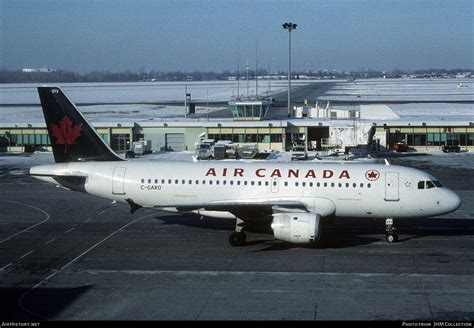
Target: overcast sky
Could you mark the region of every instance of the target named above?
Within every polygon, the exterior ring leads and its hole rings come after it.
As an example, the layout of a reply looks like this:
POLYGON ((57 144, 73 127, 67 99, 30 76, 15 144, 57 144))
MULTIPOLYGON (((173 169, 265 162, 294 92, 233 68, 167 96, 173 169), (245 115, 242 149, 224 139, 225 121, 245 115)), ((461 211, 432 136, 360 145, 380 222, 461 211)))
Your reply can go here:
POLYGON ((0 67, 10 69, 47 67, 86 72, 97 70, 121 71, 125 70, 194 71, 210 71, 235 70, 237 66, 237 49, 240 49, 240 66, 243 70, 247 61, 254 68, 256 48, 260 67, 286 71, 288 58, 288 33, 280 26, 286 21, 297 23, 299 28, 292 32, 293 70, 342 69, 347 70, 377 69, 474 68, 474 0, 422 1, 411 0, 401 1, 372 0, 360 1, 300 0, 245 1, 229 0, 199 1, 103 0, 99 1, 83 0, 0 0, 0 67))

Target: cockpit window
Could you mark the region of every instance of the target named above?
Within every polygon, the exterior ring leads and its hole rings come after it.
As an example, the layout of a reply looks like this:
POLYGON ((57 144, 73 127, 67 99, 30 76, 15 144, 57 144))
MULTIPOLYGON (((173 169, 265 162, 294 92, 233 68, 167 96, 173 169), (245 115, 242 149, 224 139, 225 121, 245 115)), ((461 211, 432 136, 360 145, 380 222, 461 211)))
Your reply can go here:
POLYGON ((435 186, 433 182, 431 181, 426 181, 426 188, 428 189, 435 188, 435 186))
POLYGON ((437 188, 441 188, 443 187, 439 181, 435 180, 433 181, 419 181, 418 184, 418 189, 429 189, 437 187, 437 188))

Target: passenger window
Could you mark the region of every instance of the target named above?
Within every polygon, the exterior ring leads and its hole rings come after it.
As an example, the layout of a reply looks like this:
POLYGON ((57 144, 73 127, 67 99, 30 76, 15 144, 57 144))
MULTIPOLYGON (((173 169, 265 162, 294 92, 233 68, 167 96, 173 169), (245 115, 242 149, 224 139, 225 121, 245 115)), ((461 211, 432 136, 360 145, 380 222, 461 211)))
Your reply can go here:
POLYGON ((302 185, 304 188, 306 186, 306 182, 303 182, 302 185))
POLYGON ((199 184, 199 180, 195 180, 195 184, 198 185, 199 184))
POLYGON ((165 179, 162 179, 161 182, 161 184, 165 184, 165 179))
POLYGON ((309 185, 311 187, 313 187, 313 182, 310 182, 309 185))
POLYGON ((340 183, 338 183, 338 187, 342 187, 342 184, 340 183))
POLYGON ((320 183, 318 181, 316 185, 318 187, 320 187, 320 183))
POLYGON ((206 184, 206 180, 202 180, 202 184, 205 185, 206 184))
POLYGON ((230 185, 233 185, 234 183, 232 179, 230 182, 230 185))
POLYGON ((241 183, 239 179, 237 182, 237 185, 240 185, 241 183))
POLYGON ((346 183, 346 184, 347 189, 350 185, 349 183, 346 183))
POLYGON ((220 181, 219 183, 219 180, 216 180, 216 185, 219 185, 220 181))
POLYGON ((355 183, 353 183, 353 188, 356 188, 357 186, 357 184, 355 183))
POLYGON ((360 183, 360 188, 363 188, 364 186, 364 184, 362 183, 360 183))
POLYGON ((435 188, 435 186, 433 182, 431 181, 426 181, 427 190, 428 189, 435 188))
POLYGON ((226 182, 228 181, 224 180, 223 183, 223 185, 226 185, 226 182))
POLYGON ((295 186, 298 187, 299 183, 297 182, 295 182, 295 186))
POLYGON ((286 180, 284 183, 284 186, 288 186, 288 182, 286 180))
POLYGON ((425 182, 423 181, 419 181, 418 184, 418 189, 425 189, 425 182))
POLYGON ((211 179, 209 182, 209 185, 212 185, 213 183, 213 181, 211 179))
POLYGON ((149 179, 148 180, 148 184, 151 184, 151 181, 153 180, 149 179))
POLYGON ((141 179, 141 183, 144 184, 145 183, 145 179, 141 179))
POLYGON ((261 186, 262 184, 262 182, 260 181, 258 181, 258 185, 261 186))
POLYGON ((176 178, 175 183, 176 184, 180 183, 179 182, 176 178))
POLYGON ((369 182, 367 185, 367 188, 371 188, 371 184, 369 182))
POLYGON ((168 181, 168 184, 171 184, 172 182, 172 180, 170 178, 168 181))
POLYGON ((325 187, 327 187, 327 183, 325 181, 324 186, 325 187))
POLYGON ((155 179, 155 184, 158 184, 158 179, 155 179))
POLYGON ((334 187, 335 185, 335 183, 331 183, 331 187, 334 187))

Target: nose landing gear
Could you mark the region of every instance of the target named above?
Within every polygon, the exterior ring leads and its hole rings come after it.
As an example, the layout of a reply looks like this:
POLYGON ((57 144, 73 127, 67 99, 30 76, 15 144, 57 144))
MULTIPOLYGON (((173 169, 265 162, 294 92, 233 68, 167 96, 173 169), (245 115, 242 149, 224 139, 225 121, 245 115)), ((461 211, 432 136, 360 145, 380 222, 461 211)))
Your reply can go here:
POLYGON ((394 243, 398 241, 398 234, 397 230, 393 225, 393 220, 392 218, 388 218, 385 222, 386 240, 389 243, 394 243))

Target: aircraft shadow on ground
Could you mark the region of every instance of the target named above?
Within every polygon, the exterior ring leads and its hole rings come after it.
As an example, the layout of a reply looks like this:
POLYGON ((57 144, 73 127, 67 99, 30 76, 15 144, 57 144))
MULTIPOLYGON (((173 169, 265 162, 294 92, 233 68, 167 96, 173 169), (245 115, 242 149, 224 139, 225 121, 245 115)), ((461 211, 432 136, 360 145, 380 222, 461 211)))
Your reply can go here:
MULTIPOLYGON (((264 245, 269 247, 257 251, 282 250, 297 248, 332 249, 354 247, 385 241, 385 219, 359 218, 340 218, 334 223, 323 223, 321 226, 321 239, 316 245, 304 245, 294 244, 274 239, 270 234, 251 234, 244 246, 264 245)), ((440 218, 415 218, 413 219, 403 219, 395 220, 395 226, 397 227, 399 235, 399 242, 403 243, 413 239, 431 236, 467 236, 474 235, 474 220, 457 218, 444 219, 440 218)), ((215 218, 205 218, 201 220, 197 215, 184 215, 177 214, 157 217, 164 225, 183 225, 195 228, 203 229, 233 231, 235 227, 235 221, 215 218)))
POLYGON ((71 288, 40 288, 32 289, 28 287, 24 288, 0 288, 0 319, 4 321, 11 320, 46 320, 53 319, 62 311, 88 290, 92 286, 83 286, 71 288))
POLYGON ((170 215, 155 217, 159 220, 165 225, 182 225, 191 227, 195 228, 215 230, 221 230, 234 231, 235 227, 235 220, 229 219, 223 219, 206 217, 202 219, 197 215, 191 214, 170 214, 170 215))

